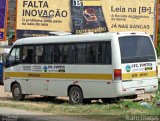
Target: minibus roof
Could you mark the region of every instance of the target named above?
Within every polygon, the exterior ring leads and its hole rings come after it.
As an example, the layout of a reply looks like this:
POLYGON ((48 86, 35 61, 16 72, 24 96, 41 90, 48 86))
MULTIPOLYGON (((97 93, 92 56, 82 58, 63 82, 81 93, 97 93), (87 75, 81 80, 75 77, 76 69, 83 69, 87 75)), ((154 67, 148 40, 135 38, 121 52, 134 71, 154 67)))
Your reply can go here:
POLYGON ((95 33, 97 34, 92 33, 88 33, 76 35, 70 35, 66 34, 68 35, 59 36, 55 35, 57 36, 53 36, 37 37, 30 37, 17 40, 14 44, 14 45, 31 44, 36 44, 53 43, 71 43, 76 41, 79 42, 93 42, 98 40, 101 41, 108 41, 106 40, 110 41, 113 37, 127 36, 138 35, 149 36, 149 35, 143 32, 120 32, 116 33, 110 32, 106 32, 108 33, 95 33))

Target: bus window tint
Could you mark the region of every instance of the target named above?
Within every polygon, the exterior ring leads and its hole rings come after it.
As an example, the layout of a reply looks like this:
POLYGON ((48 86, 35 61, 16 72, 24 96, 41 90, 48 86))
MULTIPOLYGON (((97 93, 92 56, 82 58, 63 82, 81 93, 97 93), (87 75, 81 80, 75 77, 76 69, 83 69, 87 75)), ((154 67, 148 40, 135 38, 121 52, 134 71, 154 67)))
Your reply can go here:
POLYGON ((34 55, 33 46, 31 45, 29 46, 23 46, 23 48, 22 55, 23 55, 22 59, 22 63, 27 63, 27 64, 35 62, 34 61, 34 55))
POLYGON ((52 57, 53 49, 53 45, 45 45, 44 48, 45 48, 43 53, 44 57, 44 63, 46 64, 50 64, 52 61, 52 57))
POLYGON ((53 51, 54 55, 53 60, 54 58, 54 63, 73 63, 73 58, 74 60, 73 55, 73 51, 74 53, 73 48, 74 50, 73 45, 74 44, 56 44, 58 45, 54 45, 54 53, 53 51))
POLYGON ((106 59, 105 64, 111 64, 111 43, 110 42, 106 42, 106 54, 105 52, 106 56, 106 59))
POLYGON ((66 62, 63 63, 67 63, 72 64, 74 61, 74 45, 72 44, 66 44, 63 51, 63 55, 64 57, 63 58, 67 57, 66 58, 66 62))
POLYGON ((103 61, 103 55, 102 57, 103 52, 103 48, 102 47, 103 43, 99 43, 98 46, 98 63, 101 64, 105 61, 103 61))
POLYGON ((20 61, 20 48, 14 48, 11 53, 11 55, 9 59, 11 61, 20 61))
POLYGON ((154 50, 149 37, 141 36, 127 36, 123 37, 119 37, 119 41, 121 54, 121 59, 122 63, 127 63, 140 62, 151 61, 155 61, 155 55, 154 50))
POLYGON ((82 43, 83 44, 80 43, 78 44, 76 44, 75 47, 75 63, 86 63, 86 44, 82 43))
POLYGON ((88 43, 87 44, 87 52, 86 59, 87 63, 96 63, 96 57, 97 45, 96 44, 88 43))
POLYGON ((94 42, 90 42, 86 43, 75 43, 77 44, 69 43, 60 44, 62 43, 54 44, 52 44, 36 45, 35 46, 31 45, 27 45, 23 46, 23 50, 22 55, 23 55, 22 59, 22 63, 48 64, 54 63, 67 64, 74 64, 72 63, 81 64, 111 64, 111 43, 109 42, 98 42, 100 43, 94 42))
POLYGON ((15 61, 16 52, 16 48, 13 48, 13 51, 12 49, 11 53, 9 57, 9 61, 11 62, 15 61))
POLYGON ((98 43, 98 64, 111 64, 111 42, 109 41, 107 42, 102 42, 98 43))
POLYGON ((60 50, 61 52, 60 47, 59 45, 54 45, 54 47, 53 56, 54 54, 53 59, 54 60, 53 63, 60 63, 60 50))
POLYGON ((43 58, 44 54, 43 56, 44 49, 44 46, 40 45, 37 45, 36 48, 35 59, 35 63, 43 63, 43 58))
POLYGON ((21 63, 20 62, 20 47, 16 47, 14 48, 13 48, 9 56, 9 62, 6 64, 10 64, 6 66, 11 66, 17 64, 21 63))

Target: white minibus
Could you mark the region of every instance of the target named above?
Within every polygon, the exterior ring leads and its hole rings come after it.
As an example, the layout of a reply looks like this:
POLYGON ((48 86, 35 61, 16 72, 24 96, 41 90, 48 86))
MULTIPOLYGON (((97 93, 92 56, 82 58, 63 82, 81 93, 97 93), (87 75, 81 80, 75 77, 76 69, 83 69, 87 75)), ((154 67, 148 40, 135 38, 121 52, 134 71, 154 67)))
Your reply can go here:
POLYGON ((111 33, 105 33, 91 34, 58 36, 36 37, 20 39, 15 42, 6 61, 5 68, 5 74, 4 87, 6 92, 12 92, 13 98, 16 100, 23 100, 26 95, 36 95, 57 97, 62 96, 69 96, 69 102, 73 104, 82 103, 88 103, 94 99, 100 99, 104 102, 109 102, 119 98, 132 97, 136 97, 136 95, 146 93, 152 93, 158 89, 157 60, 156 52, 150 36, 143 32, 127 32, 111 33))

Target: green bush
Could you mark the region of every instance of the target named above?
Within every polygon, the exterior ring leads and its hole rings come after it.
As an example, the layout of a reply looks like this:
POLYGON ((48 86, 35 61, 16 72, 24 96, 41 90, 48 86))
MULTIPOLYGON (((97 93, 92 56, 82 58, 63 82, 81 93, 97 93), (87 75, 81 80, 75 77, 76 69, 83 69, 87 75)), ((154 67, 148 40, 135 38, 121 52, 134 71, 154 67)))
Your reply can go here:
MULTIPOLYGON (((157 56, 160 57, 160 25, 159 23, 158 32, 158 39, 156 51, 157 51, 157 56)), ((160 24, 160 21, 159 22, 160 24)))
POLYGON ((159 58, 160 54, 160 33, 159 31, 158 38, 158 42, 156 50, 157 51, 157 55, 159 58))
POLYGON ((156 91, 155 100, 156 102, 156 100, 160 100, 160 80, 159 78, 158 85, 158 90, 156 91))

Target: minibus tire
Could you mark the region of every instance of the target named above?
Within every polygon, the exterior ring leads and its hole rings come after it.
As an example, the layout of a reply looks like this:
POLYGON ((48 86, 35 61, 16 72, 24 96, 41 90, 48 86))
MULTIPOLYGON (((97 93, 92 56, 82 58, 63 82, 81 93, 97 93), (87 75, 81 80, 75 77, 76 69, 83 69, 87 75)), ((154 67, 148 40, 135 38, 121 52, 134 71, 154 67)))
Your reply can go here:
POLYGON ((4 85, 4 82, 2 81, 1 80, 0 85, 4 85))
POLYGON ((76 86, 75 86, 73 87, 69 90, 69 103, 74 104, 79 104, 83 103, 84 98, 83 100, 83 94, 80 88, 76 86))
POLYGON ((12 95, 14 99, 15 100, 19 100, 20 101, 24 100, 25 96, 26 95, 22 94, 22 90, 20 84, 16 83, 12 86, 12 90, 10 91, 12 91, 12 95))

